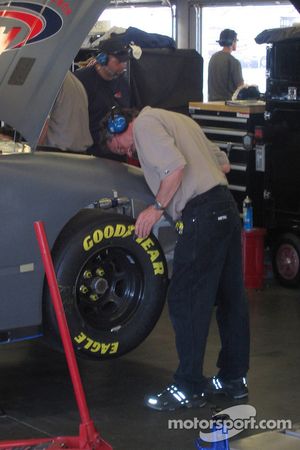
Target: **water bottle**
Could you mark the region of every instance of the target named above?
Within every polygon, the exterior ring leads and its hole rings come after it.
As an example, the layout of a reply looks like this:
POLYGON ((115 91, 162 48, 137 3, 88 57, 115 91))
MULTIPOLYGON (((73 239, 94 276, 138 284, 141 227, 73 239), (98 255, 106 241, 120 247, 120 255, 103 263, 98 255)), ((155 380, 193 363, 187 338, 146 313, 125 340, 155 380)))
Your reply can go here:
POLYGON ((248 195, 246 197, 243 202, 243 221, 244 229, 245 231, 249 231, 252 230, 253 226, 253 213, 252 202, 248 195))

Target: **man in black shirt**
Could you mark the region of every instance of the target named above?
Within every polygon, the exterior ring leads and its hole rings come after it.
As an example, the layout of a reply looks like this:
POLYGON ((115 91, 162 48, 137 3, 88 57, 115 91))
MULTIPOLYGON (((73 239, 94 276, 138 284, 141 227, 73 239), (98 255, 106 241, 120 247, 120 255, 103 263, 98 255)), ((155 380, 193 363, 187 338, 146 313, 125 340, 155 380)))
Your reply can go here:
POLYGON ((102 149, 100 143, 100 120, 110 111, 113 106, 130 107, 130 93, 129 84, 125 74, 128 61, 131 55, 131 48, 123 43, 118 37, 105 40, 99 48, 100 52, 97 56, 95 64, 75 71, 75 75, 82 83, 86 90, 88 98, 89 120, 90 131, 93 139, 93 144, 86 152, 98 156, 111 158, 111 154, 102 149))

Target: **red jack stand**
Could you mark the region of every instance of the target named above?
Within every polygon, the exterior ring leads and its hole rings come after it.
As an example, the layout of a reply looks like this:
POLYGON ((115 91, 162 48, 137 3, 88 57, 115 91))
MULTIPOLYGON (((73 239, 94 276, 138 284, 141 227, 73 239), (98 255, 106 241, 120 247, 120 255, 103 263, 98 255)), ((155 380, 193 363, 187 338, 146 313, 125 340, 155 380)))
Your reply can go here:
POLYGON ((16 450, 20 449, 33 450, 36 446, 40 450, 45 449, 50 450, 54 449, 59 450, 65 449, 80 450, 113 450, 111 446, 102 439, 100 435, 96 430, 93 422, 90 416, 82 383, 65 315, 52 261, 48 243, 44 227, 42 222, 35 222, 34 226, 42 258, 56 316, 72 383, 81 420, 79 431, 79 436, 63 437, 10 441, 4 441, 0 442, 0 449, 11 450, 16 450))

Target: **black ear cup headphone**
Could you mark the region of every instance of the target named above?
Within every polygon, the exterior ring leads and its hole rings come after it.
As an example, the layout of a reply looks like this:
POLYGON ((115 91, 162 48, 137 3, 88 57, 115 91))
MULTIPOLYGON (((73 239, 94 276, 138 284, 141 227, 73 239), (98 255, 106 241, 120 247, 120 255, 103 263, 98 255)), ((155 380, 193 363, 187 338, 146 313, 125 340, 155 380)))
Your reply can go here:
POLYGON ((125 131, 128 127, 128 123, 126 118, 116 106, 114 106, 111 110, 107 125, 107 130, 108 130, 110 134, 119 134, 125 131))
POLYGON ((99 64, 103 66, 107 65, 108 61, 109 57, 108 59, 108 54, 104 52, 99 53, 96 57, 96 60, 99 64))

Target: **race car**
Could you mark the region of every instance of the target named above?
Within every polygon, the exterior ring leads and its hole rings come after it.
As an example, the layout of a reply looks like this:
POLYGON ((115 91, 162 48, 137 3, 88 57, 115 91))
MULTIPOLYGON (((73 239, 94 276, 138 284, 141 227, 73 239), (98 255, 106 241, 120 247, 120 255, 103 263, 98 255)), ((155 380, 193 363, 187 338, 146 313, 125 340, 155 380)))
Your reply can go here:
POLYGON ((13 142, 14 151, 8 151, 7 140, 0 140, 0 199, 1 220, 0 255, 0 342, 6 343, 45 335, 54 345, 60 345, 59 333, 34 231, 34 223, 39 220, 44 223, 73 344, 77 354, 98 360, 120 356, 133 349, 145 339, 159 318, 165 301, 168 278, 168 270, 165 255, 175 236, 172 223, 165 219, 156 228, 156 232, 144 239, 137 238, 134 232, 134 219, 142 209, 155 201, 147 186, 140 168, 115 161, 81 154, 69 154, 58 149, 53 151, 37 150, 36 145, 45 121, 69 67, 83 40, 109 1, 93 0, 86 2, 79 0, 59 1, 51 0, 0 1, 0 120, 22 137, 22 150, 13 142), (162 235, 168 236, 163 249, 159 241, 162 235), (23 151, 26 145, 31 151, 23 151))

